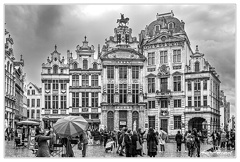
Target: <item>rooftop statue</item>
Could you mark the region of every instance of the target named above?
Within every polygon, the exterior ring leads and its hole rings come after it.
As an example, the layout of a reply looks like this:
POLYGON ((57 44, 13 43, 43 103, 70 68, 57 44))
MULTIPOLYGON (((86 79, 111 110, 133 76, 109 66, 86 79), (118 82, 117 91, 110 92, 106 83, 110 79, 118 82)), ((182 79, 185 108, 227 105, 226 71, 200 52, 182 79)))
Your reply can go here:
POLYGON ((119 13, 121 14, 121 19, 117 19, 117 24, 118 22, 120 27, 121 26, 125 25, 126 27, 127 22, 128 24, 129 18, 124 18, 124 14, 119 13))

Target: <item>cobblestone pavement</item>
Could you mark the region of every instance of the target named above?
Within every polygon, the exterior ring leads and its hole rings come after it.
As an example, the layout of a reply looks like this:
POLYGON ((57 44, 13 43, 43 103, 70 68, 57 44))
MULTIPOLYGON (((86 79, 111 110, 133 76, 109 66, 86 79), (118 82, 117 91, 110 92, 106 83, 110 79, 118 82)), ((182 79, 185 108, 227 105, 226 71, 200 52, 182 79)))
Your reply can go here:
MULTIPOLYGON (((15 149, 14 146, 14 142, 12 141, 5 141, 5 158, 15 158, 19 157, 24 158, 35 157, 31 150, 27 148, 19 148, 15 149)), ((116 149, 114 149, 114 151, 106 153, 104 147, 102 146, 94 145, 89 145, 87 149, 87 157, 96 158, 111 158, 113 157, 124 158, 116 154, 116 149)), ((212 157, 213 158, 235 158, 235 151, 231 151, 223 150, 214 152, 206 152, 206 150, 212 147, 211 145, 203 144, 201 146, 201 157, 206 158, 212 157)), ((185 152, 184 147, 184 145, 182 145, 182 151, 180 152, 176 152, 176 143, 166 143, 165 147, 166 151, 164 152, 158 152, 157 157, 171 158, 182 157, 188 158, 187 152, 185 152)), ((77 145, 73 149, 75 157, 77 158, 81 158, 83 156, 82 155, 81 151, 77 149, 77 145)), ((147 158, 146 154, 143 158, 147 158)), ((59 159, 59 156, 54 157, 59 159)), ((145 147, 145 151, 146 153, 146 149, 145 147)))

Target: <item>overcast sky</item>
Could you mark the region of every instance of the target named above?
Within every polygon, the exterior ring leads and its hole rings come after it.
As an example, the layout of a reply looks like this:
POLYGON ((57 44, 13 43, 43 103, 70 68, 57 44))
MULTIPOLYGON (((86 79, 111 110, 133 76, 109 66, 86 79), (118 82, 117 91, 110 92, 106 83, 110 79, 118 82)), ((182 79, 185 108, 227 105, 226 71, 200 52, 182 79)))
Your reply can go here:
POLYGON ((116 21, 120 18, 120 13, 124 13, 124 15, 130 19, 129 24, 133 31, 133 36, 137 37, 141 30, 145 29, 145 26, 156 20, 156 14, 170 12, 172 9, 176 18, 185 22, 185 30, 190 40, 193 51, 195 51, 195 46, 198 45, 200 52, 205 54, 205 57, 213 67, 215 67, 217 72, 220 76, 221 84, 221 89, 224 90, 226 96, 231 105, 231 112, 235 115, 235 73, 236 31, 236 6, 232 4, 209 4, 205 5, 87 5, 64 5, 52 6, 46 5, 42 6, 36 5, 9 5, 5 6, 5 17, 6 27, 14 41, 14 50, 15 56, 18 60, 22 53, 25 63, 24 71, 27 73, 27 82, 31 82, 41 87, 41 65, 47 61, 47 58, 54 50, 55 43, 57 45, 57 49, 66 59, 66 51, 69 50, 75 55, 75 50, 77 45, 82 45, 85 34, 90 45, 94 45, 96 52, 98 44, 103 45, 106 39, 113 35, 114 29, 117 25, 116 21))

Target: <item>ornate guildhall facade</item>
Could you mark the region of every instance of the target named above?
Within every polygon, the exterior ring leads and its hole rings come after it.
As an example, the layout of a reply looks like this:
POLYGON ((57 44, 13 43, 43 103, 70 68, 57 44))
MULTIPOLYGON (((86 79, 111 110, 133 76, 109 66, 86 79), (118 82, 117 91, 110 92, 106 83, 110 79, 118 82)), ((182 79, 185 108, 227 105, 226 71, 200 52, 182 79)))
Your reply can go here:
POLYGON ((128 18, 124 18, 123 14, 120 19, 118 19, 119 24, 117 28, 114 29, 114 36, 110 36, 109 40, 106 40, 105 44, 102 49, 100 58, 102 63, 103 70, 102 71, 102 104, 101 102, 102 110, 102 124, 106 126, 108 130, 118 130, 123 127, 127 127, 131 129, 136 129, 144 126, 144 111, 146 106, 143 100, 143 67, 145 58, 138 50, 138 43, 136 37, 132 37, 132 29, 127 26, 128 18))

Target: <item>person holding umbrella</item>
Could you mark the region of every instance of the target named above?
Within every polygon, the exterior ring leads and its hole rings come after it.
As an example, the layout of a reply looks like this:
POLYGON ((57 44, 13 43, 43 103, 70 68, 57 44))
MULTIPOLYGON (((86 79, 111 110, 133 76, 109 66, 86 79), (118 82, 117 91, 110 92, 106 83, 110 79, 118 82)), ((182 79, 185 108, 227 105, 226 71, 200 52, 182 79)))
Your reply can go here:
POLYGON ((38 144, 38 149, 36 157, 50 157, 50 154, 48 145, 47 141, 51 139, 53 137, 49 136, 44 136, 42 132, 38 129, 36 129, 36 135, 35 140, 38 144))

